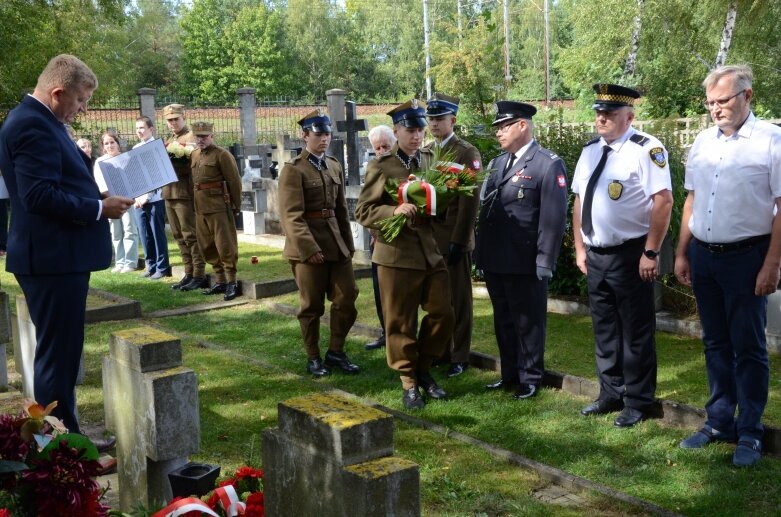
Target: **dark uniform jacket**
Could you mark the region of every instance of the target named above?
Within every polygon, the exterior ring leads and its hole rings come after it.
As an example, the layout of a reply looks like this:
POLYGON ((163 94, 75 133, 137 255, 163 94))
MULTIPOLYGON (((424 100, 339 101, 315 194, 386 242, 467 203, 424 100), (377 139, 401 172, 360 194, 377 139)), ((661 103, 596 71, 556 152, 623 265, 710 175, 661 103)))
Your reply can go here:
POLYGON ((240 208, 241 198, 241 180, 235 159, 228 150, 212 145, 204 149, 197 148, 192 152, 191 159, 192 180, 195 188, 194 193, 194 204, 196 213, 201 214, 232 212, 240 208), (228 200, 227 204, 225 197, 227 187, 228 200))
POLYGON ((535 274, 537 265, 554 270, 564 233, 567 211, 567 186, 564 162, 560 157, 533 141, 523 156, 515 162, 509 171, 503 172, 510 155, 506 152, 490 162, 489 169, 496 169, 488 178, 482 194, 475 255, 475 261, 479 269, 501 274, 535 274))
POLYGON ((330 156, 325 156, 326 168, 319 171, 309 160, 310 153, 306 149, 284 165, 279 175, 278 196, 281 223, 286 237, 284 255, 287 259, 302 262, 318 252, 322 252, 326 261, 339 261, 352 256, 354 248, 344 189, 344 175, 339 161, 330 156), (335 217, 321 218, 306 218, 304 212, 319 212, 325 209, 335 211, 335 217))
MULTIPOLYGON (((430 219, 423 218, 418 214, 418 223, 413 226, 408 222, 393 241, 387 243, 379 231, 371 259, 376 264, 393 267, 426 270, 441 261, 442 257, 437 247, 430 219)), ((387 178, 405 178, 419 170, 414 161, 410 170, 406 169, 396 155, 399 147, 396 143, 389 153, 373 160, 367 165, 366 180, 358 200, 355 213, 356 220, 363 226, 380 229, 379 221, 391 217, 398 204, 397 198, 390 195, 384 188, 387 178)), ((431 158, 431 152, 423 148, 421 152, 423 169, 427 168, 431 158)))
MULTIPOLYGON (((451 242, 462 246, 468 251, 474 250, 474 229, 479 201, 479 190, 475 190, 473 196, 457 196, 448 204, 444 218, 436 217, 433 222, 434 235, 439 249, 443 254, 447 252, 451 242)), ((460 164, 472 169, 476 169, 481 165, 479 151, 471 144, 453 135, 447 142, 441 152, 450 154, 450 161, 460 164)), ((433 151, 434 142, 426 147, 433 151)))
MULTIPOLYGON (((190 158, 185 157, 172 159, 172 164, 178 179, 177 182, 166 185, 162 188, 162 195, 163 199, 193 199, 193 185, 191 171, 191 163, 190 158)), ((190 145, 195 147, 196 137, 186 125, 179 134, 170 136, 165 142, 166 146, 174 141, 178 141, 183 146, 190 145)))

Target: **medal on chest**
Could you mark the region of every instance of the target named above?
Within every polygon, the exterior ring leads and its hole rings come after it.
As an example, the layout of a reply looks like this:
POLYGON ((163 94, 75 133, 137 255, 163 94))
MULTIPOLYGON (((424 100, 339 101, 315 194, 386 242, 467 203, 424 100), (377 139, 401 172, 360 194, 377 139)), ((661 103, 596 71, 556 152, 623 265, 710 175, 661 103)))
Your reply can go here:
POLYGON ((617 200, 621 197, 623 190, 623 185, 617 180, 613 180, 608 186, 608 194, 611 200, 617 200))

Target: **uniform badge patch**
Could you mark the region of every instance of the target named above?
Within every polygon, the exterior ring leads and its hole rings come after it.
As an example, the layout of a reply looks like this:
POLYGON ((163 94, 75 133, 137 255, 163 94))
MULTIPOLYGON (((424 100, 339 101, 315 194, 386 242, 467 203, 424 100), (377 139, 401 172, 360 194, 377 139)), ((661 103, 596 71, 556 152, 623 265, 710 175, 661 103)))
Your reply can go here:
POLYGON ((565 179, 564 175, 560 175, 558 176, 557 177, 557 182, 559 187, 562 188, 566 187, 566 177, 565 179))
POLYGON ((666 164, 666 160, 663 148, 659 147, 653 147, 649 152, 652 162, 661 168, 664 168, 666 164))
POLYGON ((473 170, 477 171, 480 170, 481 166, 480 161, 478 160, 473 160, 472 166, 473 164, 473 170))
POLYGON ((621 197, 623 190, 623 185, 617 180, 613 180, 608 186, 608 194, 611 200, 617 200, 621 197))

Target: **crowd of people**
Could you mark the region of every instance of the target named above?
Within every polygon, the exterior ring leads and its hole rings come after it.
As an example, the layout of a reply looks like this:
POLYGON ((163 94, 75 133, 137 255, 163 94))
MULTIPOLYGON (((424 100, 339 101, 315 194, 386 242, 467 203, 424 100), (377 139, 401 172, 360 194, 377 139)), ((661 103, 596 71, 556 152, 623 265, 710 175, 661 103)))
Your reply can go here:
MULTIPOLYGON (((580 412, 585 417, 616 412, 615 427, 631 427, 652 415, 656 400, 656 358, 653 283, 659 276, 659 252, 670 223, 673 201, 667 149, 656 137, 632 127, 639 92, 623 85, 597 83, 593 107, 597 137, 585 144, 572 176, 554 150, 542 148, 534 137, 535 106, 510 100, 497 101, 493 125, 502 153, 490 161, 479 194, 456 197, 444 211, 428 217, 415 203, 388 189, 390 183, 425 175, 441 156, 477 172, 484 168, 478 149, 454 134, 460 99, 437 92, 424 102, 412 98, 387 112, 393 126, 376 126, 368 135, 376 157, 369 162, 354 219, 370 230, 374 293, 382 334, 365 349, 385 349, 388 366, 400 376, 403 406, 413 410, 449 396, 431 372, 436 364, 448 364, 447 377, 459 376, 468 368, 472 333, 471 260, 484 276, 492 305, 502 376, 485 389, 508 390, 517 401, 533 400, 543 383, 548 282, 553 277, 567 223, 567 198, 574 193, 572 227, 578 268, 586 277, 593 325, 599 396, 580 412), (393 239, 381 231, 383 222, 395 216, 407 219, 393 239), (423 145, 427 126, 434 140, 423 145)), ((190 149, 185 158, 171 158, 177 181, 134 199, 112 196, 102 179, 99 163, 120 153, 118 136, 105 132, 93 177, 89 141, 72 141, 65 128, 85 108, 98 82, 91 70, 74 56, 60 55, 47 64, 35 88, 8 117, 0 131, 0 162, 13 210, 6 263, 26 295, 37 334, 34 392, 39 403, 59 402, 55 412, 73 432, 78 430, 73 392, 83 340, 84 310, 90 273, 108 267, 112 254, 108 229, 113 238, 116 273, 136 270, 138 234, 146 256, 145 276, 153 280, 171 275, 164 225, 166 217, 182 257, 185 274, 172 288, 237 297, 237 240, 235 222, 241 187, 235 159, 214 143, 212 123, 186 124, 184 105, 172 104, 162 110, 171 134, 165 142, 190 149), (40 140, 53 142, 53 152, 36 151, 40 140), (205 263, 212 265, 216 282, 209 286, 205 263)), ((732 463, 740 467, 759 462, 769 379, 765 334, 767 295, 777 290, 781 260, 781 223, 774 215, 781 206, 781 129, 756 119, 751 110, 753 76, 750 67, 732 64, 711 71, 703 83, 706 107, 716 125, 698 135, 686 163, 686 197, 675 264, 676 278, 693 289, 700 314, 710 395, 705 426, 679 444, 684 448, 700 448, 714 441, 737 441, 732 463)), ((284 252, 300 292, 299 319, 308 373, 319 378, 334 370, 357 375, 362 369, 348 357, 344 342, 356 319, 357 287, 351 261, 355 251, 345 193, 345 175, 339 161, 327 154, 332 134, 331 119, 318 109, 299 120, 305 148, 280 171, 278 199, 281 223, 286 237, 284 252), (321 355, 319 321, 330 301, 329 349, 321 355)), ((140 116, 135 124, 140 147, 155 139, 153 120, 140 116)))

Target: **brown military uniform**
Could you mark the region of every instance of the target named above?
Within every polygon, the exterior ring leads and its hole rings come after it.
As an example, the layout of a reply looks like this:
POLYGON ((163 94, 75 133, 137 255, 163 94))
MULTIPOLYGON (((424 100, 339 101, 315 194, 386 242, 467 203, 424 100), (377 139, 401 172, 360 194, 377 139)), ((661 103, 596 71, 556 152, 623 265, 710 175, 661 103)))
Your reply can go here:
POLYGON ((286 238, 283 255, 290 261, 300 295, 300 306, 298 317, 308 358, 312 359, 320 357, 319 342, 320 317, 324 314, 326 295, 331 302, 329 351, 342 352, 345 339, 357 316, 355 303, 358 293, 351 261, 354 249, 344 190, 344 174, 338 161, 331 156, 325 156, 325 167, 320 170, 309 161, 318 159, 305 150, 283 166, 279 177, 278 196, 281 222, 286 238), (313 264, 305 261, 320 251, 326 261, 321 264, 313 264))
MULTIPOLYGON (((164 186, 162 190, 162 196, 165 201, 166 215, 174 238, 180 250, 186 275, 191 275, 195 277, 204 277, 205 263, 201 250, 198 245, 195 226, 195 213, 193 203, 193 184, 190 158, 181 159, 172 159, 172 164, 178 179, 177 182, 164 186)), ((196 139, 194 135, 186 125, 179 134, 171 135, 166 141, 166 146, 176 140, 183 145, 195 146, 196 139)))
POLYGON ((235 283, 238 248, 234 212, 240 207, 241 189, 241 181, 235 160, 229 151, 215 145, 211 145, 204 149, 196 149, 191 155, 192 178, 194 189, 194 203, 196 218, 197 241, 205 259, 214 269, 216 283, 235 283))
MULTIPOLYGON (((455 314, 455 326, 451 342, 443 357, 446 361, 468 363, 470 351, 473 322, 473 305, 471 275, 472 265, 471 252, 475 245, 474 231, 479 203, 478 190, 471 196, 458 196, 450 202, 443 217, 437 217, 432 220, 434 235, 439 249, 443 255, 449 271, 453 309, 455 314), (462 246, 465 252, 460 260, 454 266, 448 263, 448 251, 451 243, 462 246)), ((451 161, 475 169, 481 166, 480 154, 474 146, 453 134, 441 150, 450 156, 451 161)), ((435 144, 433 143, 426 147, 431 150, 435 144)))
MULTIPOLYGON (((387 243, 379 231, 372 257, 373 262, 377 264, 386 335, 388 365, 399 373, 405 391, 417 385, 417 374, 429 372, 433 360, 441 356, 452 337, 454 316, 450 301, 450 287, 446 265, 437 247, 430 220, 419 218, 414 227, 408 223, 393 241, 387 243), (419 305, 427 313, 422 320, 419 333, 415 334, 417 313, 419 305)), ((410 170, 406 169, 397 156, 398 145, 394 145, 390 153, 373 160, 367 166, 366 181, 358 201, 355 214, 357 221, 364 226, 378 228, 378 222, 391 216, 398 205, 397 199, 385 191, 386 178, 403 178, 419 170, 414 159, 410 170)), ((423 166, 430 160, 430 151, 422 150, 423 166)))

